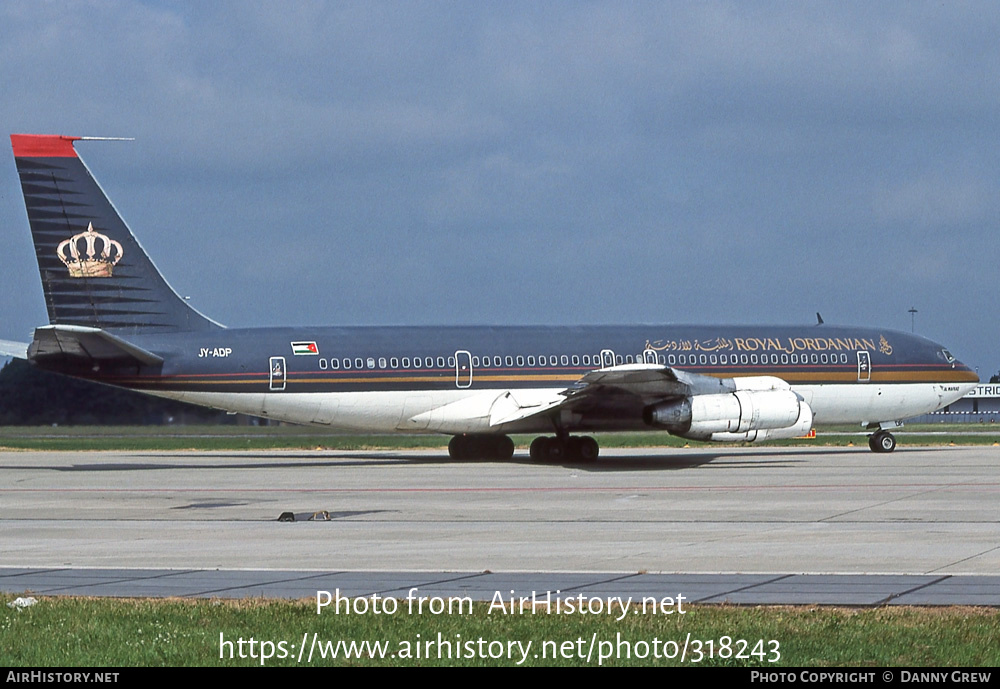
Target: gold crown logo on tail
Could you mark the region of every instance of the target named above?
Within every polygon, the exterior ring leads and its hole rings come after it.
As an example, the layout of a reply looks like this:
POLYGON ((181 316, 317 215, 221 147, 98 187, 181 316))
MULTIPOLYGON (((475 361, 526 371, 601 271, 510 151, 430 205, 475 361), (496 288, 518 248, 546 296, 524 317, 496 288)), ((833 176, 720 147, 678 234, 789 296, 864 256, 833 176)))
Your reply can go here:
POLYGON ((113 268, 121 259, 123 255, 123 250, 120 243, 94 230, 92 223, 89 223, 87 230, 74 236, 58 245, 56 253, 62 262, 67 266, 70 276, 76 278, 111 277, 113 268), (81 255, 81 242, 86 253, 81 255), (100 254, 97 253, 98 240, 100 243, 100 254))

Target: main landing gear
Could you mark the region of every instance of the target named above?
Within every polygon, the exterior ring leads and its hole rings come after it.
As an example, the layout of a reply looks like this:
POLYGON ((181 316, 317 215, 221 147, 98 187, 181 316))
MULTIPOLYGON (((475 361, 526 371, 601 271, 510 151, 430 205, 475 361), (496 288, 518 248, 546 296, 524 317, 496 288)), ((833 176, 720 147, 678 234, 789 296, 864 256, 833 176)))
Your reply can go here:
POLYGON ((896 440, 890 432, 884 430, 880 430, 869 436, 869 447, 873 452, 882 453, 888 453, 893 451, 896 447, 896 440))
POLYGON ((514 443, 507 435, 456 435, 450 441, 448 447, 450 458, 458 460, 470 460, 477 459, 506 461, 512 458, 514 450, 514 443))
POLYGON ((587 436, 575 436, 553 437, 543 436, 535 439, 530 445, 529 452, 531 460, 545 462, 567 462, 582 463, 595 461, 599 454, 599 445, 594 438, 587 436))
MULTIPOLYGON (((559 437, 538 437, 530 445, 530 458, 535 461, 556 463, 560 462, 583 463, 595 461, 599 454, 599 445, 594 438, 586 436, 565 436, 559 437)), ((507 435, 465 434, 453 436, 448 445, 449 454, 452 459, 465 461, 472 460, 505 461, 512 458, 514 450, 514 442, 507 435)))

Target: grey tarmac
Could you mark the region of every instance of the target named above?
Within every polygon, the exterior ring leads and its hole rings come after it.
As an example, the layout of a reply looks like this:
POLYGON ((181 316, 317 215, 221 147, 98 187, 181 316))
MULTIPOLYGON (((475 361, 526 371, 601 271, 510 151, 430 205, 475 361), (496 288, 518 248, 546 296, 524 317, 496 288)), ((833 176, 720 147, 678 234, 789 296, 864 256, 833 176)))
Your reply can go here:
POLYGON ((510 463, 452 461, 441 451, 369 452, 324 451, 202 452, 0 452, 0 590, 101 595, 262 595, 309 598, 318 589, 405 593, 411 584, 437 591, 556 590, 563 586, 609 595, 630 591, 739 603, 931 603, 1000 605, 1000 477, 1000 447, 900 448, 893 454, 875 456, 865 448, 711 448, 606 450, 594 465, 532 464, 521 450, 510 463), (295 522, 278 522, 279 515, 291 512, 295 522))

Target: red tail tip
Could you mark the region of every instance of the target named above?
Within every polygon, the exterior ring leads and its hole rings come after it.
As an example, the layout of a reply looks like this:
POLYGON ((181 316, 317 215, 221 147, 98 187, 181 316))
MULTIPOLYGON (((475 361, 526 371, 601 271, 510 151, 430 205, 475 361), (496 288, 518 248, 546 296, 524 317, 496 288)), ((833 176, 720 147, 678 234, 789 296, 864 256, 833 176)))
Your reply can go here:
POLYGON ((76 157, 76 153, 72 143, 82 137, 53 135, 10 134, 14 157, 76 157))

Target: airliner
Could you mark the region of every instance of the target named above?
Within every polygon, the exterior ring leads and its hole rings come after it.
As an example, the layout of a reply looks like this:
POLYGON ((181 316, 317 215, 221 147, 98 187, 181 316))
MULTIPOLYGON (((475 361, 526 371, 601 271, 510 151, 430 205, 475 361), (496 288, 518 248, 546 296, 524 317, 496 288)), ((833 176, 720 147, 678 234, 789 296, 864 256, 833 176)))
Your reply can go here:
POLYGON ((786 326, 631 325, 627 326, 309 327, 227 328, 196 311, 168 285, 79 156, 75 144, 88 137, 13 134, 11 140, 40 272, 49 323, 35 329, 31 343, 3 342, 0 352, 23 357, 41 369, 218 409, 313 426, 380 433, 434 433, 451 435, 449 454, 456 459, 510 459, 515 449, 510 433, 538 433, 528 452, 537 461, 592 462, 600 451, 592 432, 660 429, 691 440, 751 442, 800 436, 823 424, 858 424, 868 430, 871 450, 890 453, 897 446, 892 431, 906 418, 931 412, 964 396, 979 380, 943 346, 918 336, 893 330, 826 325, 786 326))

